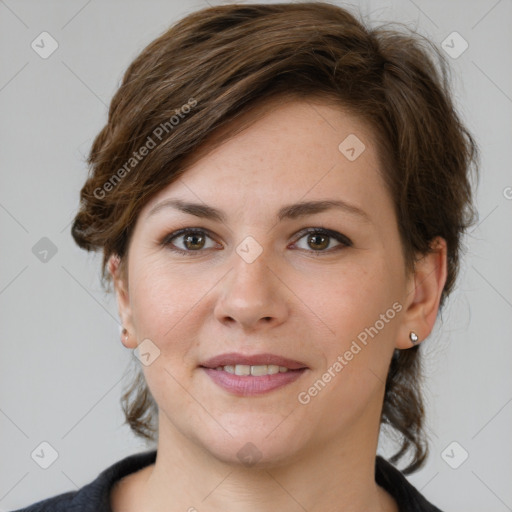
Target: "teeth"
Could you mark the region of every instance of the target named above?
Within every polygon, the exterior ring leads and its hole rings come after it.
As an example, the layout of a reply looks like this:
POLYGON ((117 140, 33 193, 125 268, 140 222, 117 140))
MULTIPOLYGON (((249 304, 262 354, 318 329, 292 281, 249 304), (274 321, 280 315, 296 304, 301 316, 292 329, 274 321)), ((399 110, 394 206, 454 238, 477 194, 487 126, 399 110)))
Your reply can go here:
POLYGON ((251 366, 245 365, 236 365, 235 368, 235 374, 241 376, 246 376, 251 374, 251 366))
POLYGON ((251 366, 250 369, 251 375, 256 376, 266 375, 268 374, 267 365, 259 365, 255 366, 251 366))
POLYGON ((250 376, 248 375, 257 376, 270 375, 287 372, 288 368, 276 365, 227 365, 217 367, 216 370, 223 371, 241 376, 250 376))

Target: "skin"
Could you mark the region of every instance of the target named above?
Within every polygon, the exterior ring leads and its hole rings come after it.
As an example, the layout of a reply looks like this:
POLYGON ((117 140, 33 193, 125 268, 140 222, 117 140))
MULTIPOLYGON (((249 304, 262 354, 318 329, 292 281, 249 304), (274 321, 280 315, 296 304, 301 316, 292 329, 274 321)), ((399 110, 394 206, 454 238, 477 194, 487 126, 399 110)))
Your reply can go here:
POLYGON ((446 244, 436 238, 433 252, 418 259, 414 272, 407 273, 391 196, 384 183, 371 127, 328 102, 295 99, 270 103, 249 126, 211 151, 206 146, 183 176, 152 198, 139 214, 128 251, 128 275, 119 271, 117 258, 110 259, 109 268, 114 278, 120 316, 130 335, 125 345, 132 349, 148 337, 161 352, 149 366, 142 366, 146 380, 159 408, 159 437, 156 463, 123 479, 112 493, 113 511, 182 511, 271 511, 397 511, 396 502, 373 480, 385 378, 394 349, 410 349, 409 331, 416 332, 420 341, 427 337, 434 324, 446 275, 446 244), (295 382, 260 396, 238 397, 217 386, 198 366, 207 359, 224 352, 273 353, 306 363, 308 370, 295 382), (305 406, 298 401, 298 394, 314 384, 361 333, 397 302, 402 308, 305 406), (276 220, 277 210, 290 203, 338 198, 362 210, 367 218, 335 208, 294 219, 276 220), (211 206, 225 211, 225 222, 201 218, 166 207, 149 216, 153 206, 170 197, 211 206), (184 236, 173 239, 174 245, 190 252, 178 255, 161 241, 180 228, 201 228, 207 232, 189 244, 184 236), (367 147, 355 161, 349 161, 337 147, 350 134, 355 134, 367 147), (264 251, 249 264, 235 250, 248 235, 254 238, 264 251), (328 228, 351 239, 350 247, 331 237, 320 238, 299 232, 309 228, 328 228), (236 454, 249 441, 258 449, 260 459, 252 466, 245 466, 236 454))

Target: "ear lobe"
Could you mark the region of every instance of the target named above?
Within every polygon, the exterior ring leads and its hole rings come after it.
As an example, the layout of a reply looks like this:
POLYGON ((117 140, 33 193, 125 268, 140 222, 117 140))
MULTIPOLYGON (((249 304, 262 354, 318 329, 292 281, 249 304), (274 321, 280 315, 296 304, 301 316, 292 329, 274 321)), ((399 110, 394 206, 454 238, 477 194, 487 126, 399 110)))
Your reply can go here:
POLYGON ((123 326, 128 332, 128 339, 122 343, 128 348, 136 348, 137 344, 135 331, 132 319, 132 314, 128 288, 128 278, 127 273, 121 265, 121 261, 118 255, 113 255, 109 258, 107 266, 112 278, 115 290, 118 306, 119 315, 123 326))
POLYGON ((432 331, 438 313, 441 296, 447 278, 447 243, 442 237, 436 237, 431 244, 431 251, 420 258, 415 264, 415 268, 411 278, 411 291, 408 297, 410 299, 407 303, 404 313, 404 320, 399 331, 396 348, 401 349, 411 348, 413 345, 409 336, 412 331, 417 334, 419 343, 425 339, 432 331))

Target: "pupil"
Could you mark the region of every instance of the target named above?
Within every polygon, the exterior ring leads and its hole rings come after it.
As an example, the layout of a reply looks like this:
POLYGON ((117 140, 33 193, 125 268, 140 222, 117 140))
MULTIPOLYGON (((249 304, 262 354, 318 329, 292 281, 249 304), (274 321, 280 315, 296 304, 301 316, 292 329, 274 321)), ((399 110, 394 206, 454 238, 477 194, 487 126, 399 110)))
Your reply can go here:
POLYGON ((189 244, 195 247, 191 247, 196 249, 199 244, 199 249, 202 245, 201 242, 194 242, 194 240, 198 239, 202 239, 202 236, 193 234, 195 235, 188 235, 186 238, 185 244, 190 248, 189 244))
POLYGON ((312 241, 313 245, 318 245, 322 246, 319 248, 323 248, 327 247, 328 243, 326 245, 325 240, 326 242, 327 238, 326 236, 317 234, 318 235, 311 235, 310 238, 310 242, 312 241), (324 240, 324 243, 320 242, 318 243, 315 241, 313 241, 319 238, 324 240))

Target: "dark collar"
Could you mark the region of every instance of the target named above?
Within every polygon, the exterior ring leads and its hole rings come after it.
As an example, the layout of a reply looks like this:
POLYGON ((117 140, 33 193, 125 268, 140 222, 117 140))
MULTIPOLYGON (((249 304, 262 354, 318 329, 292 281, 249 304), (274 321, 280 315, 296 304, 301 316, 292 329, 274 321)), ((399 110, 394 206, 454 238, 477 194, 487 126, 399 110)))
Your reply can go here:
MULTIPOLYGON (((71 505, 84 512, 112 512, 110 505, 110 493, 115 483, 124 477, 141 469, 155 462, 156 458, 156 449, 128 456, 112 465, 100 473, 97 478, 77 491, 71 492, 45 500, 46 504, 56 505, 51 510, 68 510, 67 506, 71 505)), ((421 494, 405 477, 399 470, 381 456, 376 456, 375 477, 376 483, 387 491, 396 501, 400 512, 442 512, 426 500, 421 494)), ((29 510, 44 510, 35 508, 29 510)))

